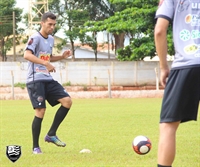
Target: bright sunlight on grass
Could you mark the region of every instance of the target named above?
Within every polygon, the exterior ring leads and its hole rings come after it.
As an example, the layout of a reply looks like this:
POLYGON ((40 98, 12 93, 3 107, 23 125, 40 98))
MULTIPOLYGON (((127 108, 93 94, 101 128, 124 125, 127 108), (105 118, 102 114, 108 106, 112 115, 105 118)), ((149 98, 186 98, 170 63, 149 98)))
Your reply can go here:
MULTIPOLYGON (((0 166, 3 167, 156 167, 157 161, 158 124, 159 120, 159 115, 161 103, 161 99, 151 98, 139 99, 74 99, 72 107, 68 115, 58 130, 57 134, 60 139, 68 144, 65 148, 56 147, 55 145, 44 142, 44 138, 52 122, 55 112, 59 106, 53 108, 48 105, 45 117, 42 124, 42 129, 40 137, 40 144, 43 154, 37 155, 32 155, 32 145, 31 126, 34 113, 32 109, 31 104, 28 100, 0 101, 0 116, 0 166), (149 137, 152 142, 152 150, 146 155, 137 155, 132 148, 132 140, 138 135, 144 135, 149 137), (22 152, 20 159, 13 164, 6 156, 6 145, 20 145, 22 152), (85 148, 89 149, 93 152, 89 154, 80 154, 79 151, 85 148)), ((174 167, 200 167, 200 122, 193 122, 181 124, 177 134, 177 155, 174 163, 174 167)))

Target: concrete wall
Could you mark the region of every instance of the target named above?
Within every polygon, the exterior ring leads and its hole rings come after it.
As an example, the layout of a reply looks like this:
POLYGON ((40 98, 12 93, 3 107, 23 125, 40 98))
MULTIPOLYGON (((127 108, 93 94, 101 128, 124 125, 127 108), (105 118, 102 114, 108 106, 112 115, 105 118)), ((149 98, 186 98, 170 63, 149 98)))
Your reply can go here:
MULTIPOLYGON (((110 75, 110 79, 111 85, 116 86, 126 86, 149 85, 156 85, 156 77, 155 68, 159 69, 159 63, 155 61, 145 62, 146 61, 130 62, 106 61, 92 62, 88 62, 82 61, 84 62, 59 62, 53 63, 56 68, 56 73, 52 73, 53 78, 58 81, 62 84, 71 82, 71 85, 97 85, 102 86, 108 84, 109 73, 110 75)), ((12 85, 12 74, 14 77, 14 83, 26 83, 27 66, 27 62, 0 62, 0 85, 12 85)), ((171 62, 168 63, 171 65, 171 62)), ((158 73, 159 75, 159 70, 158 73)))

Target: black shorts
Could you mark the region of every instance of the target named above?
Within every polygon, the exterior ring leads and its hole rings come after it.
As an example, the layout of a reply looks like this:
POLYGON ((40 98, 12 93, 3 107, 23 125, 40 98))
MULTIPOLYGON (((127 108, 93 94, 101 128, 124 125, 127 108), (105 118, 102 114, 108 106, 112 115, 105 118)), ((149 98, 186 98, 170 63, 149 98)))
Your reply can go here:
POLYGON ((192 120, 197 120, 198 109, 200 98, 200 67, 195 67, 191 68, 171 70, 166 86, 164 93, 164 95, 162 105, 160 118, 160 122, 174 122, 179 121, 184 122, 192 120))
POLYGON ((37 108, 46 108, 46 105, 45 100, 47 100, 50 105, 53 106, 57 105, 59 103, 58 100, 65 97, 69 97, 69 95, 66 91, 57 81, 53 80, 51 81, 41 81, 33 83, 27 84, 27 88, 28 92, 32 105, 34 109, 37 108))

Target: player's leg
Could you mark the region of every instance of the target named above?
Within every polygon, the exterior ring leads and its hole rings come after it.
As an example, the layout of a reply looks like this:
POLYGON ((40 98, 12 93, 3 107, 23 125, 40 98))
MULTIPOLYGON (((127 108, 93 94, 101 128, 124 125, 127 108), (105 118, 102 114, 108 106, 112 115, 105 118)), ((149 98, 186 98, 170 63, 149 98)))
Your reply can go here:
POLYGON ((39 139, 41 128, 42 122, 45 112, 46 107, 45 100, 45 84, 41 82, 39 82, 35 83, 27 84, 27 88, 32 105, 35 110, 35 114, 34 118, 32 122, 32 130, 33 148, 33 152, 34 154, 38 154, 41 153, 41 150, 39 146, 39 139))
POLYGON ((39 145, 39 138, 41 130, 42 121, 45 113, 45 108, 40 108, 42 109, 35 109, 35 116, 32 123, 32 132, 33 148, 33 153, 36 154, 42 153, 39 145))
POLYGON ((160 132, 158 148, 158 164, 164 166, 171 166, 173 162, 175 157, 176 145, 176 132, 178 127, 180 123, 181 122, 175 122, 171 123, 160 123, 160 132))
POLYGON ((53 90, 51 89, 51 97, 49 93, 50 98, 49 96, 48 98, 48 102, 53 106, 59 103, 61 103, 61 105, 59 109, 58 109, 56 113, 50 129, 49 130, 46 137, 45 136, 45 141, 54 143, 55 144, 58 146, 65 147, 66 145, 65 143, 60 141, 56 135, 57 130, 60 125, 66 116, 71 107, 72 103, 72 101, 68 94, 61 85, 56 82, 55 82, 49 87, 52 87, 52 85, 54 85, 53 88, 54 88, 53 90))
POLYGON ((72 102, 70 97, 65 97, 63 98, 58 100, 61 104, 60 108, 58 109, 56 113, 51 127, 48 133, 49 136, 55 136, 56 134, 56 132, 59 126, 66 116, 70 108, 71 108, 72 102))
POLYGON ((169 76, 164 95, 162 105, 160 117, 160 133, 158 151, 158 163, 159 163, 158 167, 170 167, 174 160, 176 151, 176 132, 178 127, 181 122, 186 122, 192 120, 197 120, 197 114, 200 97, 200 78, 199 71, 200 73, 200 68, 190 68, 192 69, 172 70, 169 76))

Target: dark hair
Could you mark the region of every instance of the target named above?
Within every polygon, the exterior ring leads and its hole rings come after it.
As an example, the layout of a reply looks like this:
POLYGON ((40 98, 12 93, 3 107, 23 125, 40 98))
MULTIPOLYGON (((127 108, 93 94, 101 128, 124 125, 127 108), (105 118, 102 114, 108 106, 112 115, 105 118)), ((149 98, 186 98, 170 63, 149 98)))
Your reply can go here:
POLYGON ((50 12, 47 12, 43 14, 41 20, 42 21, 44 22, 45 21, 49 18, 53 20, 56 20, 56 15, 54 15, 54 14, 50 12))

